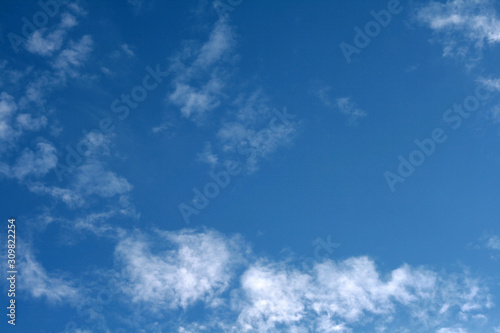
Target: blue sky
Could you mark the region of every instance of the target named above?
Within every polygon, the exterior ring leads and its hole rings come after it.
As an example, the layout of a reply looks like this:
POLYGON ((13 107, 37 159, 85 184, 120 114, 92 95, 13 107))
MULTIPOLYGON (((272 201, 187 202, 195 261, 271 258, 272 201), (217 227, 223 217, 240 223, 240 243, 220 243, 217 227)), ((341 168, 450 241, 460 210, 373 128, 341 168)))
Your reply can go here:
MULTIPOLYGON (((448 333, 500 332, 499 283, 500 238, 498 197, 500 182, 500 73, 496 61, 500 55, 500 6, 494 0, 400 1, 271 1, 224 0, 172 1, 137 0, 100 2, 44 0, 0 3, 0 166, 2 227, 1 240, 5 276, 7 269, 7 219, 16 217, 17 255, 16 326, 8 325, 6 315, 0 324, 4 332, 425 332, 448 333)), ((6 314, 8 283, 2 278, 2 301, 6 314)))

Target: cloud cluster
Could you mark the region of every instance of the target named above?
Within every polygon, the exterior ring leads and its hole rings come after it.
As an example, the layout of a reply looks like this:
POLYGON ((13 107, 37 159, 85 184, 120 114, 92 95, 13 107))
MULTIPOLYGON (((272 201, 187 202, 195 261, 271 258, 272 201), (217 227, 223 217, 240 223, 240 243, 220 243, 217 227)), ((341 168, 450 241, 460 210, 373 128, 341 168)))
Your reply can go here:
MULTIPOLYGON (((167 96, 168 101, 179 108, 182 116, 193 121, 200 126, 206 125, 207 118, 219 125, 214 138, 206 142, 203 151, 198 154, 199 160, 206 163, 212 168, 239 159, 245 167, 247 172, 251 173, 257 170, 259 160, 270 155, 280 147, 290 143, 297 131, 298 123, 294 122, 276 123, 270 130, 268 124, 275 115, 268 99, 261 89, 256 88, 249 93, 235 92, 235 85, 228 84, 234 71, 237 58, 235 33, 226 19, 219 19, 215 24, 207 41, 201 44, 193 42, 187 42, 184 47, 173 60, 169 70, 174 76, 172 80, 173 89, 167 96), (214 110, 218 110, 216 118, 214 110)), ((156 127, 153 131, 158 132, 162 127, 156 127)))
POLYGON ((327 260, 317 263, 310 269, 300 269, 290 261, 275 261, 253 255, 244 247, 238 245, 241 240, 224 236, 214 231, 195 232, 191 230, 175 232, 157 231, 160 237, 154 237, 144 234, 124 237, 118 244, 115 251, 116 261, 122 272, 120 285, 125 294, 129 294, 132 302, 156 311, 174 311, 181 308, 186 312, 202 303, 210 318, 203 322, 183 322, 179 324, 184 332, 202 332, 217 328, 227 332, 344 332, 351 332, 355 328, 402 329, 396 324, 402 318, 413 325, 414 330, 434 329, 440 332, 461 332, 459 328, 445 328, 451 323, 465 325, 475 318, 484 317, 483 313, 493 306, 488 290, 482 282, 470 276, 467 272, 451 274, 439 273, 423 267, 415 267, 405 264, 385 274, 380 273, 374 261, 367 256, 353 257, 340 261, 327 260))
POLYGON ((443 56, 464 57, 472 56, 474 58, 480 57, 482 49, 487 45, 492 45, 500 42, 500 22, 494 6, 494 1, 490 0, 448 0, 444 2, 431 1, 424 5, 416 6, 414 18, 420 23, 430 28, 434 32, 437 39, 443 46, 443 56))
POLYGON ((234 33, 225 20, 219 20, 215 25, 207 41, 202 45, 197 47, 189 42, 178 55, 173 60, 170 70, 174 75, 172 82, 174 89, 168 96, 168 100, 173 104, 180 108, 182 115, 187 118, 191 118, 196 121, 202 121, 205 117, 207 112, 213 110, 219 106, 225 84, 224 83, 227 77, 225 66, 231 55, 232 50, 234 46, 234 33))

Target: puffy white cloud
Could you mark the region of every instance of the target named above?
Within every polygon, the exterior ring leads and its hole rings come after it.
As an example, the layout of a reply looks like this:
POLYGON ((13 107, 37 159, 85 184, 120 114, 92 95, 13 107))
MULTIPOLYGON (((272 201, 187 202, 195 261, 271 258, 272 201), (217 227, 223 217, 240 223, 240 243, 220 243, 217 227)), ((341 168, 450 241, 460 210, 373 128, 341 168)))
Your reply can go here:
POLYGON ((218 304, 218 298, 228 287, 234 275, 234 268, 240 260, 238 238, 228 239, 215 232, 198 233, 188 230, 179 232, 158 232, 160 241, 153 243, 143 235, 132 236, 122 239, 116 248, 115 253, 117 260, 122 266, 123 279, 121 287, 126 294, 130 295, 132 302, 146 302, 153 310, 165 309, 186 308, 201 301, 209 305, 218 304))
POLYGON ((337 331, 344 331, 352 324, 368 321, 390 322, 395 314, 403 309, 411 319, 425 325, 436 319, 446 319, 446 311, 441 312, 444 306, 457 307, 464 312, 488 308, 490 305, 487 293, 471 281, 461 281, 457 284, 453 279, 422 268, 412 268, 406 265, 392 271, 388 277, 381 277, 373 261, 366 257, 354 257, 341 262, 326 261, 315 265, 313 271, 302 272, 282 264, 253 265, 242 276, 241 298, 238 302, 239 324, 244 331, 255 331, 278 332, 280 327, 303 329, 315 327, 317 331, 331 332, 331 327, 337 327, 337 331))
POLYGON ((381 331, 416 331, 420 330, 461 333, 465 325, 481 317, 486 324, 486 313, 493 305, 488 290, 481 281, 473 278, 466 272, 448 274, 405 264, 385 274, 380 273, 373 260, 368 257, 353 257, 340 261, 327 260, 315 263, 311 269, 300 269, 290 261, 275 261, 255 256, 245 247, 237 245, 242 241, 235 238, 229 238, 213 231, 194 232, 190 230, 175 232, 157 231, 159 237, 143 234, 123 237, 115 249, 116 262, 121 272, 120 288, 135 302, 151 309, 173 311, 180 308, 187 312, 195 306, 204 305, 208 320, 176 323, 181 332, 208 332, 215 329, 226 332, 351 332, 356 329, 376 328, 381 331), (410 327, 399 327, 401 322, 411 323, 410 327))

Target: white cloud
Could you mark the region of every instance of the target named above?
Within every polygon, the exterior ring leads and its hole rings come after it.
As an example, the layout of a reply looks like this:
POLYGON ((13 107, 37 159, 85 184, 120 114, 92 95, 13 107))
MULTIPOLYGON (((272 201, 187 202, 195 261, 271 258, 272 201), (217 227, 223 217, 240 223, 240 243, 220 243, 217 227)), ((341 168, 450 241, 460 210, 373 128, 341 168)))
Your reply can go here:
POLYGON ((75 78, 82 77, 81 69, 84 65, 93 49, 93 41, 90 35, 84 35, 78 42, 70 40, 64 48, 56 55, 47 60, 53 69, 52 71, 47 70, 43 71, 35 71, 32 77, 26 87, 25 95, 20 100, 19 104, 22 109, 28 109, 31 102, 38 106, 46 104, 46 94, 55 88, 63 87, 67 82, 68 77, 75 78))
POLYGON ((202 301, 209 305, 217 304, 218 297, 227 289, 234 274, 234 266, 240 261, 238 239, 228 239, 215 232, 197 233, 188 230, 180 232, 158 232, 160 240, 154 244, 144 236, 132 236, 122 239, 116 248, 115 253, 117 260, 122 264, 124 280, 121 287, 134 303, 145 302, 153 310, 166 309, 185 308, 202 301))
POLYGON ((259 168, 259 160, 268 156, 275 152, 279 147, 284 146, 292 142, 292 140, 297 130, 297 124, 292 122, 282 123, 278 124, 273 121, 274 126, 269 125, 258 128, 253 124, 251 125, 238 122, 228 122, 223 125, 217 135, 222 147, 223 152, 234 154, 228 156, 232 156, 236 159, 243 157, 245 160, 244 165, 248 173, 256 172, 259 168))
POLYGON ((440 2, 432 1, 425 5, 418 7, 414 14, 417 21, 427 26, 435 32, 439 40, 443 45, 443 56, 460 56, 462 57, 470 55, 470 46, 479 52, 484 48, 485 44, 495 44, 500 42, 500 21, 495 10, 494 1, 488 0, 449 0, 444 3, 440 2))
POLYGON ((0 95, 0 141, 10 141, 16 137, 17 135, 11 124, 11 119, 13 115, 18 109, 17 105, 14 100, 13 96, 3 91, 0 95))
POLYGON ((29 249, 23 251, 23 252, 18 263, 19 267, 19 277, 20 289, 28 291, 32 296, 38 298, 42 297, 47 299, 50 302, 74 302, 79 296, 79 291, 71 283, 57 275, 53 274, 49 274, 35 258, 29 249))
POLYGON ((52 55, 55 51, 59 50, 62 45, 64 34, 63 30, 57 30, 43 36, 44 30, 40 29, 33 33, 28 40, 26 47, 29 52, 41 55, 46 56, 52 55))
POLYGON ((55 186, 52 187, 41 184, 43 183, 36 182, 28 185, 29 190, 34 193, 41 194, 47 194, 57 199, 62 201, 70 207, 72 208, 81 206, 84 204, 84 200, 80 194, 70 189, 66 189, 55 186))
POLYGON ((60 24, 53 29, 43 28, 37 30, 27 39, 26 48, 29 52, 43 56, 50 56, 61 48, 65 37, 67 34, 68 30, 77 25, 76 18, 72 15, 64 12, 62 15, 60 24))
POLYGON ((93 49, 93 43, 92 39, 89 35, 85 35, 77 42, 71 41, 69 47, 61 51, 55 60, 53 64, 54 68, 65 74, 74 77, 80 76, 76 69, 79 67, 81 67, 86 60, 93 49))
POLYGON ((28 184, 29 190, 34 193, 49 195, 55 199, 63 202, 70 208, 76 208, 84 206, 93 196, 110 200, 117 197, 118 203, 116 204, 117 210, 115 213, 119 213, 124 215, 135 216, 137 215, 134 208, 124 196, 128 194, 134 187, 123 177, 119 176, 114 172, 108 170, 104 164, 94 157, 91 157, 83 164, 75 169, 66 188, 62 187, 46 185, 42 183, 38 182, 28 184))
POLYGON ((337 98, 336 101, 336 105, 337 107, 340 111, 342 113, 348 117, 348 122, 351 124, 355 124, 359 119, 367 116, 366 112, 357 107, 356 103, 352 101, 352 99, 348 97, 344 97, 342 98, 337 98))
POLYGON ((38 142, 36 145, 37 149, 34 151, 28 148, 24 149, 14 164, 10 167, 5 164, 2 164, 2 171, 6 176, 23 180, 29 176, 40 177, 45 175, 56 166, 58 160, 55 147, 51 144, 47 142, 38 142))
POLYGON ((315 88, 314 92, 324 106, 328 108, 338 110, 348 118, 348 123, 352 125, 356 124, 360 119, 366 117, 367 113, 363 110, 359 108, 353 100, 349 97, 344 97, 332 99, 331 94, 331 88, 327 86, 322 86, 324 87, 315 88))
POLYGON ((436 333, 467 333, 468 331, 462 328, 442 328, 438 330, 437 329, 436 333))
POLYGON ((249 173, 254 172, 259 168, 258 161, 268 156, 282 146, 289 144, 296 133, 298 124, 289 121, 285 123, 273 122, 273 126, 269 128, 268 121, 274 116, 268 100, 259 88, 252 93, 239 93, 223 111, 224 102, 229 100, 232 90, 228 83, 235 63, 238 57, 235 51, 235 34, 226 20, 221 19, 216 22, 207 41, 200 46, 194 42, 186 42, 184 47, 173 60, 169 69, 174 76, 172 81, 173 89, 167 96, 168 101, 179 108, 182 116, 191 120, 200 125, 208 125, 208 117, 215 114, 214 110, 219 110, 218 115, 221 120, 214 139, 210 141, 210 152, 206 147, 198 154, 198 158, 203 160, 213 167, 218 163, 225 164, 231 161, 244 159, 244 165, 249 173))
POLYGON ((327 260, 315 263, 311 269, 302 270, 288 260, 274 261, 252 255, 248 248, 239 246, 240 240, 229 238, 212 231, 195 232, 188 230, 176 232, 156 232, 160 235, 157 239, 145 234, 123 237, 115 251, 118 266, 122 272, 121 287, 134 303, 139 303, 148 309, 174 311, 181 308, 185 311, 201 304, 205 306, 207 321, 178 323, 181 332, 198 332, 214 330, 229 332, 350 332, 355 328, 360 329, 377 327, 384 331, 417 331, 423 329, 439 332, 463 333, 465 325, 478 318, 486 323, 485 311, 493 306, 488 290, 481 281, 473 278, 467 272, 448 274, 405 264, 385 274, 380 273, 374 261, 367 257, 353 257, 340 261, 327 260), (410 327, 398 327, 399 319, 412 323, 410 327), (235 281, 239 275, 239 284, 235 281))
POLYGON ((46 126, 48 122, 47 117, 43 115, 36 118, 31 114, 27 113, 19 114, 15 116, 19 109, 17 104, 15 101, 13 96, 5 92, 0 92, 0 152, 13 147, 17 139, 22 136, 25 131, 38 131, 46 126))
POLYGON ((331 87, 324 87, 316 88, 315 93, 323 105, 329 108, 334 109, 339 111, 347 117, 349 124, 353 125, 357 123, 360 119, 366 117, 367 113, 363 110, 359 108, 353 100, 349 97, 345 97, 337 98, 334 101, 331 97, 331 87))
POLYGON ((78 191, 87 195, 95 194, 102 197, 112 197, 118 194, 123 194, 131 191, 132 185, 124 178, 111 171, 105 169, 101 162, 91 160, 78 168, 76 172, 75 187, 78 191))
POLYGON ((172 127, 172 124, 169 122, 164 122, 157 126, 153 127, 151 131, 155 134, 163 132, 167 130, 172 127))
POLYGON ((493 236, 492 236, 487 240, 486 245, 487 248, 492 250, 496 250, 500 251, 500 237, 499 237, 495 235, 493 236))
POLYGON ((134 51, 132 51, 132 50, 128 44, 123 44, 122 43, 121 48, 126 55, 130 57, 134 57, 135 55, 134 51))
POLYGON ((242 299, 238 301, 239 322, 244 331, 258 331, 277 332, 279 327, 300 328, 315 327, 319 331, 320 323, 328 323, 332 326, 348 327, 352 324, 364 322, 380 322, 389 323, 396 314, 402 315, 406 312, 411 320, 423 326, 446 320, 450 311, 456 312, 466 320, 469 314, 492 307, 488 293, 478 282, 465 276, 456 277, 443 275, 421 268, 413 268, 407 265, 394 270, 386 277, 381 277, 373 261, 366 257, 355 257, 339 262, 327 261, 316 264, 312 272, 301 272, 282 264, 255 265, 247 270, 242 277, 242 299), (442 312, 444 306, 447 310, 442 312))
POLYGON ((198 154, 198 157, 199 161, 208 164, 209 166, 213 168, 217 166, 219 162, 218 159, 217 155, 213 153, 212 145, 208 142, 207 142, 202 153, 198 154))
POLYGON ((220 105, 220 98, 223 96, 224 82, 227 77, 224 67, 228 64, 225 59, 230 55, 234 45, 234 41, 233 32, 225 20, 219 20, 215 25, 207 42, 201 46, 196 48, 191 44, 187 44, 177 57, 175 57, 170 69, 174 74, 173 84, 175 88, 173 92, 169 93, 168 100, 173 104, 179 107, 183 116, 198 122, 205 116, 206 112, 210 111, 216 108, 220 105))
POLYGON ((193 64, 194 68, 206 69, 215 64, 229 54, 234 44, 234 35, 230 26, 223 20, 219 20, 216 24, 207 42, 202 46, 196 59, 193 64))
POLYGON ((196 88, 188 84, 180 82, 176 82, 174 91, 169 96, 169 100, 174 104, 180 107, 182 115, 187 118, 193 116, 197 119, 203 116, 205 112, 210 111, 216 108, 220 105, 219 97, 223 84, 217 77, 212 77, 205 85, 200 88, 196 88))
POLYGON ((43 116, 42 116, 38 118, 33 118, 31 114, 19 114, 16 119, 21 128, 24 129, 32 131, 37 131, 46 126, 47 124, 47 117, 43 116))

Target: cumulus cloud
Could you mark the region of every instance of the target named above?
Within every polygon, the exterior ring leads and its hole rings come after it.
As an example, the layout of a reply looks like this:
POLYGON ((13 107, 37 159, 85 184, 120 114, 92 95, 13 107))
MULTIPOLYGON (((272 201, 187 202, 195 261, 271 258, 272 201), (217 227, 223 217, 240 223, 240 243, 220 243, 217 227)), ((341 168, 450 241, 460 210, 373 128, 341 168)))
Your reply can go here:
POLYGON ((256 265, 248 269, 242 277, 242 287, 243 299, 240 303, 238 321, 244 331, 255 331, 278 332, 278 327, 284 326, 290 329, 305 329, 309 327, 316 327, 316 331, 321 332, 320 326, 326 322, 331 327, 348 327, 354 324, 371 321, 390 322, 396 314, 404 314, 413 321, 424 326, 430 323, 445 320, 449 312, 457 311, 465 317, 471 312, 489 308, 491 304, 487 292, 479 287, 476 281, 472 281, 465 277, 458 279, 441 275, 423 268, 412 268, 408 264, 394 270, 386 277, 381 276, 372 260, 366 257, 354 257, 340 262, 327 261, 316 264, 312 272, 301 272, 281 264, 256 265))
POLYGON ((134 302, 155 310, 174 311, 181 309, 187 311, 203 304, 210 319, 200 322, 182 321, 175 330, 182 332, 199 332, 217 329, 226 332, 352 332, 354 327, 368 330, 372 327, 399 330, 405 328, 417 331, 422 329, 458 333, 474 318, 486 318, 484 313, 493 306, 489 292, 484 283, 465 272, 450 274, 405 264, 386 273, 381 273, 373 259, 365 256, 353 257, 338 261, 328 260, 317 262, 309 269, 300 269, 289 260, 276 261, 253 255, 246 246, 240 246, 241 240, 225 236, 214 231, 199 231, 185 230, 176 232, 157 231, 159 237, 143 234, 122 237, 115 250, 116 262, 121 271, 120 287, 134 302), (396 318, 412 323, 410 327, 400 327, 396 318))
POLYGON ((160 241, 155 244, 143 236, 132 236, 122 239, 116 248, 115 253, 117 259, 123 267, 123 279, 121 287, 126 294, 130 295, 132 301, 136 303, 145 303, 153 309, 157 310, 164 309, 186 308, 202 301, 209 305, 217 304, 219 296, 227 289, 234 275, 234 268, 240 260, 238 252, 239 245, 236 238, 228 239, 215 232, 198 233, 188 230, 178 232, 159 232, 160 241))
POLYGON ((469 56, 476 57, 480 56, 480 51, 487 45, 493 45, 500 42, 500 22, 494 6, 494 1, 490 0, 450 0, 443 2, 431 1, 425 5, 417 6, 415 13, 415 17, 416 21, 430 28, 435 34, 438 41, 442 43, 443 47, 443 56, 458 56, 462 57, 469 56), (471 54, 471 47, 478 54, 471 54))

